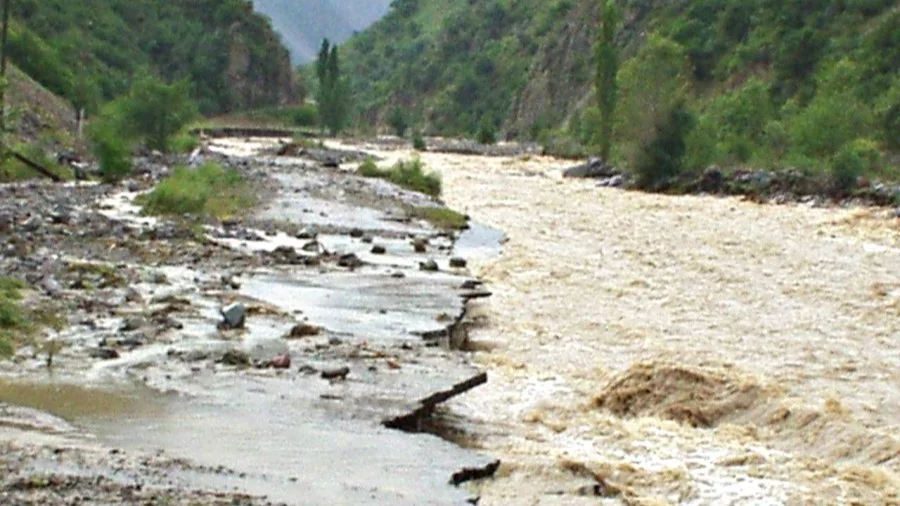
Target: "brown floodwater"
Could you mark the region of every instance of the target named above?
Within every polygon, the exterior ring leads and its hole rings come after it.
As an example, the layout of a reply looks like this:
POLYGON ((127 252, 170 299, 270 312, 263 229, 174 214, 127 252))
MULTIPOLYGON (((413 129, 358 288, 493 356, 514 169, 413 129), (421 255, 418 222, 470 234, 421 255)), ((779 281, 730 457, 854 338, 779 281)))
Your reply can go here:
MULTIPOLYGON (((422 161, 443 175, 445 201, 476 220, 508 234, 502 256, 474 259, 474 272, 487 281, 494 297, 477 311, 490 322, 474 331, 475 360, 490 373, 490 383, 451 403, 455 421, 464 427, 469 444, 504 460, 497 477, 478 486, 482 505, 539 504, 598 504, 589 485, 605 482, 603 504, 899 504, 900 493, 900 224, 884 210, 761 205, 734 198, 653 195, 597 187, 593 182, 562 180, 560 170, 571 163, 540 157, 498 158, 422 153, 422 161)), ((414 154, 384 151, 384 165, 414 154)))

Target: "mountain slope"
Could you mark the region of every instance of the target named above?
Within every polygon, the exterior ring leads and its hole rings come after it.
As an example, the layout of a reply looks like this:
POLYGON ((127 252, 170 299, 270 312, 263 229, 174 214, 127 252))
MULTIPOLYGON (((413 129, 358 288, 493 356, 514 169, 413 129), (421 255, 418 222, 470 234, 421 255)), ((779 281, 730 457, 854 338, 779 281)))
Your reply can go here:
POLYGON ((254 13, 248 0, 193 0, 189 2, 172 2, 168 0, 17 0, 14 4, 10 44, 11 59, 38 82, 81 107, 91 109, 125 91, 133 76, 147 69, 170 80, 190 79, 194 86, 194 95, 204 112, 213 113, 281 103, 292 100, 294 73, 287 53, 267 19, 254 13))
POLYGON ((391 0, 359 0, 355 1, 339 0, 255 0, 254 5, 257 11, 269 17, 274 27, 281 35, 283 40, 290 50, 292 59, 296 63, 308 63, 315 59, 323 39, 327 38, 338 43, 347 40, 357 30, 363 29, 381 17, 387 10, 391 0))
MULTIPOLYGON (((685 89, 691 110, 710 137, 711 162, 745 162, 757 155, 777 156, 807 138, 827 138, 826 132, 812 132, 817 124, 840 126, 842 113, 857 111, 858 135, 895 151, 891 139, 900 137, 900 9, 893 0, 829 0, 824 2, 759 0, 621 0, 623 25, 617 41, 623 56, 623 75, 638 68, 643 58, 655 57, 649 40, 685 61, 685 89), (725 127, 741 122, 758 124, 757 133, 738 132, 735 138, 723 138, 725 127), (759 97, 758 107, 747 105, 759 97)), ((474 134, 486 123, 516 138, 543 138, 561 133, 590 144, 592 116, 581 112, 592 103, 593 47, 599 21, 597 2, 517 0, 396 0, 387 16, 346 44, 345 57, 362 123, 384 124, 387 113, 399 106, 419 125, 444 134, 474 134)), ((831 149, 801 151, 803 157, 828 157, 831 149)), ((637 75, 638 88, 652 88, 656 83, 637 75)))

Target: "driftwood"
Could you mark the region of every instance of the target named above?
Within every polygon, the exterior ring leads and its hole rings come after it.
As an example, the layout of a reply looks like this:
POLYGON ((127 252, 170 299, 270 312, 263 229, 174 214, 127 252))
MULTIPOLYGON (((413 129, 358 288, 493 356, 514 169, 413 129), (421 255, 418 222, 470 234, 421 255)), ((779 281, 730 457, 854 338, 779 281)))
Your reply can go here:
POLYGON ((46 168, 31 160, 17 152, 13 151, 10 155, 14 158, 32 169, 55 182, 61 182, 63 179, 58 175, 46 168))

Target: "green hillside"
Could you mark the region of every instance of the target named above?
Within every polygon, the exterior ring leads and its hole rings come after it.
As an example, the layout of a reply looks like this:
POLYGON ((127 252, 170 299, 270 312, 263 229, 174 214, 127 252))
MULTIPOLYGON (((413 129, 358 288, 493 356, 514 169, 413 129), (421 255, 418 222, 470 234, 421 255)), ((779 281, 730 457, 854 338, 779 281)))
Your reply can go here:
POLYGON ((193 84, 193 95, 204 113, 216 113, 251 107, 275 105, 291 99, 294 78, 288 55, 267 19, 254 13, 248 0, 78 0, 15 0, 10 38, 10 58, 25 72, 53 92, 66 98, 76 105, 90 110, 126 91, 134 75, 149 70, 168 80, 189 79, 193 84))
MULTIPOLYGON (((617 160, 627 160, 645 132, 659 128, 663 112, 678 98, 692 117, 687 159, 694 165, 787 164, 804 167, 825 164, 846 144, 854 141, 857 154, 898 152, 900 140, 900 9, 893 0, 623 0, 618 3, 623 22, 616 41, 621 56, 619 106, 614 153, 617 160)), ((399 107, 419 125, 439 133, 473 135, 487 124, 514 138, 540 140, 578 150, 592 151, 598 126, 592 87, 595 66, 594 47, 599 25, 599 2, 516 0, 397 0, 385 18, 347 43, 344 60, 352 79, 361 123, 384 123, 388 113, 399 107)), ((884 161, 870 163, 884 169, 884 161)))

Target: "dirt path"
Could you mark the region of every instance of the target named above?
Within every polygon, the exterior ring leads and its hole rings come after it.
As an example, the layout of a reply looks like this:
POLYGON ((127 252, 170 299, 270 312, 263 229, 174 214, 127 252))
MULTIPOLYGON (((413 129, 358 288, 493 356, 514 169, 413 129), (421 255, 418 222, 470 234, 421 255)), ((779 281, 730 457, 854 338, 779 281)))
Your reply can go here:
POLYGON ((897 339, 900 292, 900 252, 895 222, 872 212, 752 204, 733 199, 660 196, 596 188, 590 181, 562 181, 558 170, 567 163, 537 158, 481 158, 425 153, 422 160, 443 173, 447 204, 509 234, 502 258, 476 263, 475 270, 495 293, 486 310, 491 324, 475 333, 476 360, 490 372, 490 384, 453 404, 454 413, 468 427, 471 444, 505 460, 497 478, 481 484, 482 504, 597 504, 597 495, 608 497, 609 504, 808 504, 815 503, 898 504, 900 461, 900 343, 897 339))

